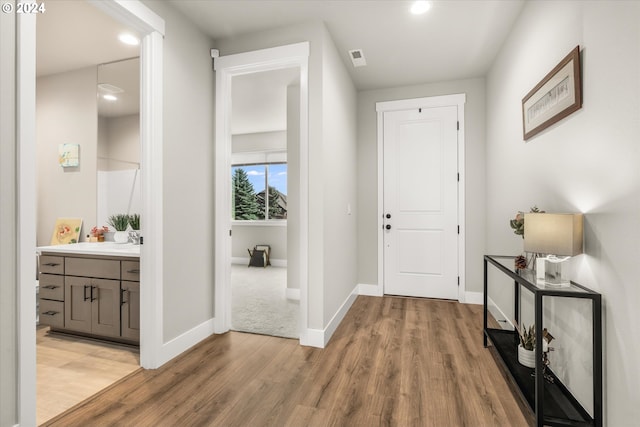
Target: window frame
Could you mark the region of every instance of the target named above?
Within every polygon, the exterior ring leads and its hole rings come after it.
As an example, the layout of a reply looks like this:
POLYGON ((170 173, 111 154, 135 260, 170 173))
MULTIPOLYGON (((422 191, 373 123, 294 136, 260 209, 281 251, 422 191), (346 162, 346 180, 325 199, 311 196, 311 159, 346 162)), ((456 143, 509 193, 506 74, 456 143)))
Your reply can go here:
POLYGON ((258 152, 236 153, 232 154, 232 161, 230 166, 231 178, 231 193, 233 198, 233 168, 248 166, 265 166, 265 219, 249 220, 235 219, 231 210, 231 221, 232 225, 273 226, 285 226, 287 223, 287 219, 278 218, 268 219, 269 211, 269 176, 269 165, 287 165, 287 174, 288 170, 287 153, 282 151, 267 151, 263 152, 258 152))

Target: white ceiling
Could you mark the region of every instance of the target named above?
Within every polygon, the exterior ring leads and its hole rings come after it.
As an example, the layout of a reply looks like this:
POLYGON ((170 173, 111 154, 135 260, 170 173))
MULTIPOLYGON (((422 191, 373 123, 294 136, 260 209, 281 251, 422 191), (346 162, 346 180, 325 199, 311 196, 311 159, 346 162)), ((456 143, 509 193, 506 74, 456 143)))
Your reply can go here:
POLYGON ((232 134, 239 134, 287 130, 287 86, 299 83, 299 68, 286 69, 243 75, 234 77, 232 83, 232 121, 231 128, 232 134))
POLYGON ((37 14, 36 28, 37 76, 53 74, 82 68, 103 63, 139 56, 139 48, 135 46, 127 46, 120 42, 117 37, 122 32, 134 33, 126 27, 85 1, 71 0, 46 0, 46 13, 37 14))
POLYGON ((525 0, 448 0, 432 1, 431 11, 416 17, 408 12, 413 1, 391 0, 208 0, 168 0, 202 30, 215 40, 258 31, 318 20, 324 21, 356 85, 359 90, 390 87, 484 76, 523 7, 525 0), (348 56, 348 50, 363 49, 368 66, 353 69, 348 56))
POLYGON ((118 101, 107 103, 98 98, 99 116, 113 117, 137 113, 139 109, 139 60, 113 63, 128 58, 139 57, 139 47, 126 45, 118 40, 118 35, 124 32, 136 34, 89 3, 77 0, 46 0, 46 13, 36 15, 36 74, 40 77, 102 64, 108 64, 98 68, 98 83, 109 83, 126 90, 118 96, 118 101))
MULTIPOLYGON (((412 1, 386 0, 168 0, 203 31, 214 40, 306 22, 324 21, 358 89, 363 90, 477 77, 484 76, 524 5, 524 0, 433 0, 431 10, 425 15, 413 16, 408 11, 412 1), (363 49, 367 63, 366 67, 352 68, 347 50, 363 49)), ((117 40, 118 34, 128 29, 87 2, 79 0, 47 0, 47 12, 37 16, 37 75, 42 76, 138 56, 138 48, 124 45, 117 40)), ((234 133, 243 133, 281 130, 286 119, 283 106, 284 88, 291 80, 291 74, 247 76, 234 82, 234 133), (258 84, 266 77, 276 77, 282 86, 258 84), (268 107, 267 99, 276 103, 268 107)), ((133 79, 139 82, 139 76, 134 74, 133 79)))

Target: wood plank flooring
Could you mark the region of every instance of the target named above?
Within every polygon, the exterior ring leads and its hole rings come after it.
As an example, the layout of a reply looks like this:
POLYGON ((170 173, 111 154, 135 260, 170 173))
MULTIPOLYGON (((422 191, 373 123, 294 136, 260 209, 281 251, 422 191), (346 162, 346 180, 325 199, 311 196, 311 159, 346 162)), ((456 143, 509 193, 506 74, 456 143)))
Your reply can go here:
POLYGON ((98 342, 93 340, 58 334, 47 334, 49 327, 41 326, 37 329, 36 339, 37 349, 36 376, 37 380, 36 399, 36 420, 39 425, 88 398, 139 368, 139 352, 137 348, 115 344, 98 342))
POLYGON ((157 370, 139 370, 122 381, 49 422, 48 426, 416 426, 527 426, 530 419, 524 415, 490 353, 482 344, 482 307, 445 301, 388 297, 380 298, 359 296, 325 350, 302 347, 294 340, 233 332, 211 337, 157 370))

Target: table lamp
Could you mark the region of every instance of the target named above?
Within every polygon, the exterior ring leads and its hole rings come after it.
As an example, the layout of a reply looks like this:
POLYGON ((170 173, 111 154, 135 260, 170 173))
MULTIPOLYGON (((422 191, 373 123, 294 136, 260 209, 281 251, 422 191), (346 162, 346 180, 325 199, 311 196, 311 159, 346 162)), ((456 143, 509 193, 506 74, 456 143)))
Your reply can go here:
POLYGON ((524 251, 546 255, 538 258, 536 264, 536 278, 538 282, 548 285, 566 287, 570 285, 567 269, 562 267, 570 257, 583 253, 583 214, 525 213, 524 251))

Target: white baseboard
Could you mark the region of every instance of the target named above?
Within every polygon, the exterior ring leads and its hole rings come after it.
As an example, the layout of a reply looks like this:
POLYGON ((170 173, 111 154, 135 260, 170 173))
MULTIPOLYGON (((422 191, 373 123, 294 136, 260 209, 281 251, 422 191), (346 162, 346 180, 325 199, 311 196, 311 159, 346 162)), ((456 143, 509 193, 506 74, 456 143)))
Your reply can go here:
POLYGON ((206 338, 214 334, 214 319, 210 319, 206 321, 168 342, 163 344, 159 357, 158 366, 162 365, 179 355, 206 338))
POLYGON ((482 305, 484 304, 484 300, 483 293, 481 292, 465 292, 464 297, 464 301, 460 301, 463 303, 470 304, 482 305))
POLYGON ((495 302, 489 297, 487 302, 488 306, 487 310, 489 311, 502 327, 504 329, 510 329, 515 327, 512 322, 505 314, 495 302), (501 322, 502 319, 505 322, 501 322))
MULTIPOLYGON (((250 258, 246 257, 232 257, 231 262, 233 263, 231 264, 243 265, 248 266, 250 258)), ((287 267, 287 260, 285 259, 272 259, 270 260, 271 266, 278 267, 287 267)))
POLYGON ((286 298, 292 300, 300 300, 300 289, 298 288, 286 288, 286 298))
POLYGON ((344 318, 359 294, 359 285, 356 286, 346 299, 325 328, 323 330, 317 329, 309 329, 301 335, 300 344, 302 345, 320 348, 325 348, 337 328, 344 318))
POLYGON ((300 345, 313 347, 320 348, 324 348, 325 344, 324 343, 324 330, 308 328, 301 336, 300 341, 300 345))
POLYGON ((383 291, 382 286, 378 285, 364 284, 359 284, 358 287, 358 294, 360 295, 371 296, 375 296, 379 297, 383 296, 383 291))

